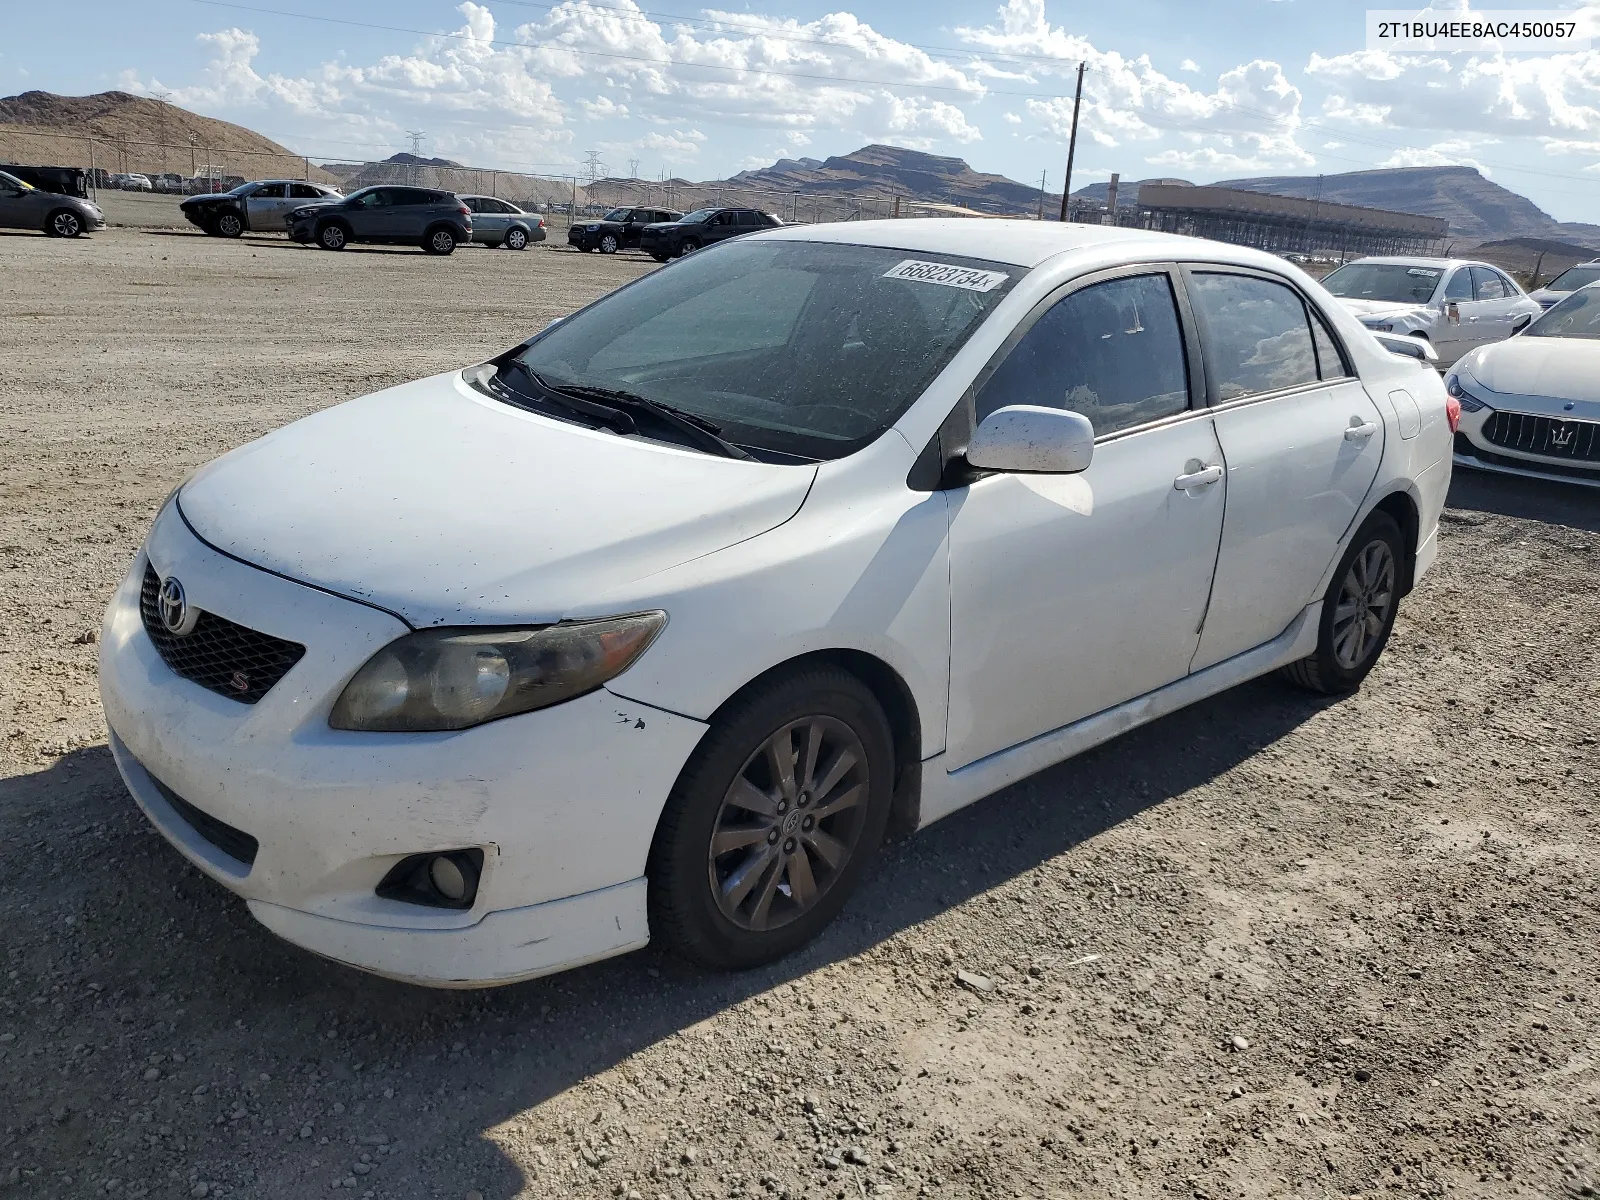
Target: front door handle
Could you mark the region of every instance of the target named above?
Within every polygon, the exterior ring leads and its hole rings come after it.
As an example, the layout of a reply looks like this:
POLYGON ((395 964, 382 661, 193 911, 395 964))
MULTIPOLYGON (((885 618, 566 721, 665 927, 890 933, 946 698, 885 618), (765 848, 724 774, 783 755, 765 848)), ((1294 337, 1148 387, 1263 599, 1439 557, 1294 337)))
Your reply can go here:
POLYGON ((1222 465, 1211 465, 1199 470, 1179 475, 1174 481, 1174 490, 1187 491, 1213 484, 1222 479, 1224 473, 1222 465))
POLYGON ((1352 418, 1352 423, 1344 432, 1344 438, 1348 441, 1363 441, 1371 437, 1379 429, 1375 422, 1361 422, 1356 418, 1352 418))

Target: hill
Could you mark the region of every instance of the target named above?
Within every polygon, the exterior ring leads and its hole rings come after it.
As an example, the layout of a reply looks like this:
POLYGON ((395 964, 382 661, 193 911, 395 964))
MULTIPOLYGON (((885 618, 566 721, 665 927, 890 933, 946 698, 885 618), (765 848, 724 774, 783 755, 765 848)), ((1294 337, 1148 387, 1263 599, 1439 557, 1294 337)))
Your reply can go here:
POLYGON ((1600 246, 1600 226, 1558 222, 1528 199, 1484 177, 1478 169, 1465 166, 1436 166, 1359 171, 1316 177, 1286 176, 1248 178, 1222 181, 1217 186, 1302 198, 1312 198, 1444 218, 1449 221, 1451 237, 1470 242, 1532 237, 1600 246))
POLYGON ((166 102, 115 90, 77 98, 33 90, 0 99, 0 159, 29 163, 71 166, 150 174, 172 171, 189 177, 208 164, 221 168, 218 173, 253 178, 280 176, 335 182, 333 178, 279 144, 244 127, 193 113, 166 102))
MULTIPOLYGON (((1038 211, 1039 189, 999 175, 974 171, 964 160, 874 143, 848 154, 824 159, 782 159, 769 167, 745 171, 728 179, 706 183, 702 187, 797 192, 810 195, 860 194, 882 196, 897 195, 920 201, 953 204, 995 214, 1030 215, 1038 211)), ((1046 195, 1044 208, 1051 210, 1052 200, 1046 195)), ((1059 209, 1059 192, 1052 201, 1059 209)))

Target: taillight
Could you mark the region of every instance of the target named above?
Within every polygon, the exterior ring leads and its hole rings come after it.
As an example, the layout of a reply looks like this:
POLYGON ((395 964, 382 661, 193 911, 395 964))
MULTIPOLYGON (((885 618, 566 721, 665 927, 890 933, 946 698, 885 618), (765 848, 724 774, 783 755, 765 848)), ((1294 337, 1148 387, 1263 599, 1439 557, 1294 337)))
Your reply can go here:
POLYGON ((463 204, 458 207, 457 211, 462 215, 471 217, 471 209, 463 204))
POLYGON ((1446 402, 1446 416, 1452 434, 1458 431, 1462 412, 1462 403, 1456 396, 1447 395, 1446 402))

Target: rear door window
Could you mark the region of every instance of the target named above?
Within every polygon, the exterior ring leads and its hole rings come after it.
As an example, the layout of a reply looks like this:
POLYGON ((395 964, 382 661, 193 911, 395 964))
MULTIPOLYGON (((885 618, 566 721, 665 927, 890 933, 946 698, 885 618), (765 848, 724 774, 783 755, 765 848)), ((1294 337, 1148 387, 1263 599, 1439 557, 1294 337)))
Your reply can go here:
POLYGON ((292 184, 290 190, 291 198, 323 198, 324 192, 308 184, 292 184))
POLYGON ((1098 437, 1184 412, 1188 407, 1188 372, 1183 338, 1169 276, 1161 273, 1110 280, 1077 290, 1055 304, 1025 333, 978 391, 976 410, 980 421, 996 409, 1012 405, 1032 405, 1077 411, 1089 419, 1098 437))
POLYGON ((1214 404, 1316 382, 1320 376, 1306 307, 1298 294, 1286 284, 1252 276, 1197 271, 1190 276, 1189 292, 1201 324, 1204 351, 1214 404))
POLYGON ((277 199, 286 197, 286 185, 282 183, 272 183, 262 185, 253 194, 254 198, 263 199, 277 199))
POLYGON ((1507 294, 1502 281, 1497 273, 1487 268, 1474 266, 1470 269, 1477 299, 1481 301, 1504 299, 1507 294))

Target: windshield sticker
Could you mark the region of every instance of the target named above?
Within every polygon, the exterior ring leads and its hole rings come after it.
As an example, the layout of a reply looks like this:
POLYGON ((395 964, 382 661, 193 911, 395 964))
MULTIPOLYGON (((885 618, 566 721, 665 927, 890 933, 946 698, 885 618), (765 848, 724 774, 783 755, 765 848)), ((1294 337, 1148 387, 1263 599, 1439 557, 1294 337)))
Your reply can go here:
POLYGON ((1437 278, 1441 272, 1437 270, 1422 268, 1410 268, 1407 272, 1408 275, 1417 277, 1428 278, 1437 278))
POLYGON ((1009 277, 1006 273, 953 266, 935 262, 909 259, 902 261, 884 273, 883 278, 902 279, 958 288, 980 292, 988 292, 1007 281, 1009 277))

